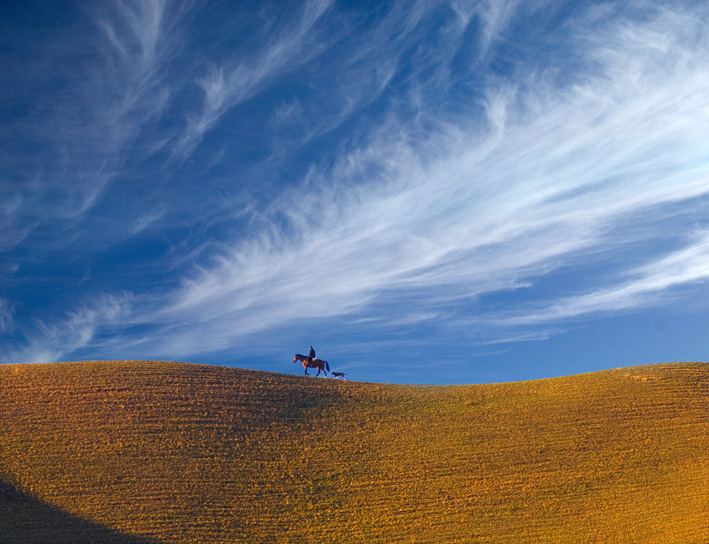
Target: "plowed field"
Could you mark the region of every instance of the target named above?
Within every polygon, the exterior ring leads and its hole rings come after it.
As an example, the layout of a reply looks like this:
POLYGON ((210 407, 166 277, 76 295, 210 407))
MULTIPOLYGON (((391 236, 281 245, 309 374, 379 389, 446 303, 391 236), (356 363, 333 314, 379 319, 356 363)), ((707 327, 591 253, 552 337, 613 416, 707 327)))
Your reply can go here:
POLYGON ((709 365, 700 363, 655 365, 513 384, 454 386, 407 386, 351 382, 182 363, 123 361, 0 366, 0 543, 54 542, 301 543, 541 543, 601 542, 706 544, 709 540, 709 365))

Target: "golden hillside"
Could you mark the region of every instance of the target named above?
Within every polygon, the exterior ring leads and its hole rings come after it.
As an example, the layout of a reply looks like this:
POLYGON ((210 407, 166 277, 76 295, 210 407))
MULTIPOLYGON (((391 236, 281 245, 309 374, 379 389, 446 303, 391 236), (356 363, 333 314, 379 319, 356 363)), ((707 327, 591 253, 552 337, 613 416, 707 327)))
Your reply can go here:
POLYGON ((62 542, 307 543, 383 542, 388 543, 552 543, 611 542, 707 544, 709 532, 709 365, 696 363, 636 367, 554 379, 508 384, 459 386, 403 386, 339 381, 182 363, 129 361, 0 366, 0 543, 62 542))

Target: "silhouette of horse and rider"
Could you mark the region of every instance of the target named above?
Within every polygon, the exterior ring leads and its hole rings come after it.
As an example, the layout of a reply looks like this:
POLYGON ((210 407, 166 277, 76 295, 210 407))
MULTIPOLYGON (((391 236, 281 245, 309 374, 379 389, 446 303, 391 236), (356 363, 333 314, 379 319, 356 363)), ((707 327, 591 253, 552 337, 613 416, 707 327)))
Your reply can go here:
POLYGON ((308 368, 317 368, 318 370, 316 377, 320 374, 321 370, 327 378, 327 371, 331 371, 328 362, 316 357, 314 348, 310 346, 309 354, 307 356, 300 354, 294 354, 293 362, 301 361, 305 370, 305 375, 308 375, 308 368))

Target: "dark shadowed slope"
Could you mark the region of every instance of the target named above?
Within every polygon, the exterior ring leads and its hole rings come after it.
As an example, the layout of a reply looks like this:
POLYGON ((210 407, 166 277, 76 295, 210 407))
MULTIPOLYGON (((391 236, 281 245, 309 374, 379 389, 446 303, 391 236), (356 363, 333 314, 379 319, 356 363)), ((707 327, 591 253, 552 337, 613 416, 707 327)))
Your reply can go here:
POLYGON ((158 542, 122 534, 94 523, 75 517, 35 499, 24 493, 18 491, 12 486, 0 481, 0 544, 48 544, 70 542, 77 544, 156 544, 158 542))
POLYGON ((409 386, 356 383, 191 364, 128 361, 0 366, 0 477, 6 491, 0 513, 11 513, 12 542, 20 541, 23 519, 45 503, 50 517, 68 515, 120 533, 168 542, 423 542, 575 543, 608 542, 707 544, 709 535, 709 366, 699 363, 655 365, 523 383, 464 386, 409 386))

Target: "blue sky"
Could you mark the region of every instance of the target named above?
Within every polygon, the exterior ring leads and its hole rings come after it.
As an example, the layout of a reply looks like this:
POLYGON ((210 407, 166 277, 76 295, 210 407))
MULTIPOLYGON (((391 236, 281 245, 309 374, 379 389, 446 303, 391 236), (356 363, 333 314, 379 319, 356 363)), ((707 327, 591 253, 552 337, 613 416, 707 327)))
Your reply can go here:
POLYGON ((335 0, 210 2, 3 2, 0 13, 0 362, 15 363, 100 359, 157 359, 210 363, 302 374, 290 359, 310 346, 351 379, 401 383, 481 383, 541 378, 629 365, 709 359, 709 10, 706 2, 443 1, 349 2, 335 0))

